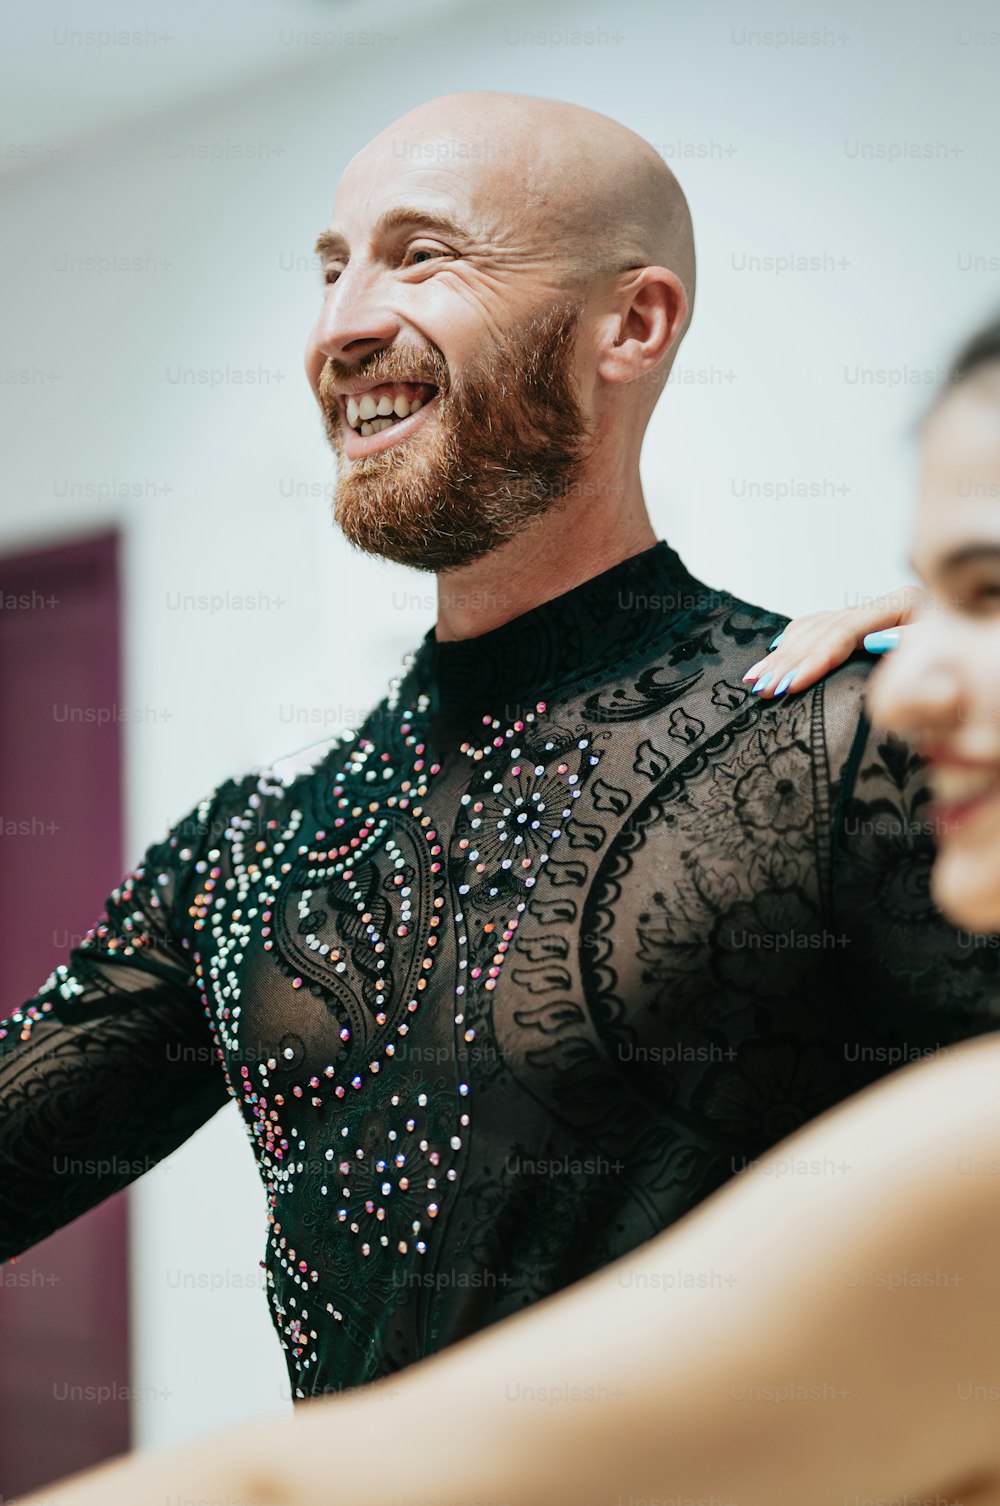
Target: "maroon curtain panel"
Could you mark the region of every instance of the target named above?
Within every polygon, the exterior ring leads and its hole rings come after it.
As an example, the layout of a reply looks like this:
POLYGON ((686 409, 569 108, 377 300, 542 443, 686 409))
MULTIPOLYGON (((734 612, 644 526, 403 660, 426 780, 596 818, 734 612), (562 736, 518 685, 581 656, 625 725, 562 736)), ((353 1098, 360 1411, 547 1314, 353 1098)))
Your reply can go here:
MULTIPOLYGON (((64 545, 0 558, 0 916, 0 1015, 8 1015, 33 994, 79 936, 98 918, 106 896, 123 877, 121 647, 118 536, 107 533, 64 545)), ((0 1269, 0 1500, 8 1499, 129 1448, 126 1199, 121 1193, 0 1269)))

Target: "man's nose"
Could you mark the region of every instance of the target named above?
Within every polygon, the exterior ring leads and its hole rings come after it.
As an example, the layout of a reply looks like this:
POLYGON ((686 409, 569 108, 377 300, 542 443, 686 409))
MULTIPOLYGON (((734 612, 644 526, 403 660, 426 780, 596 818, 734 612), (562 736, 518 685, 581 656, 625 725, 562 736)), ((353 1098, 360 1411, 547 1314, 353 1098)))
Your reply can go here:
POLYGON ((380 297, 377 272, 367 274, 360 268, 347 268, 328 289, 318 318, 309 338, 306 356, 307 372, 314 389, 328 358, 349 363, 391 343, 399 334, 400 320, 380 297))
POLYGON ((958 723, 964 703, 963 663, 959 638, 953 629, 933 611, 928 616, 901 631, 899 645, 885 656, 869 680, 866 698, 868 713, 875 723, 902 736, 946 731, 958 723))

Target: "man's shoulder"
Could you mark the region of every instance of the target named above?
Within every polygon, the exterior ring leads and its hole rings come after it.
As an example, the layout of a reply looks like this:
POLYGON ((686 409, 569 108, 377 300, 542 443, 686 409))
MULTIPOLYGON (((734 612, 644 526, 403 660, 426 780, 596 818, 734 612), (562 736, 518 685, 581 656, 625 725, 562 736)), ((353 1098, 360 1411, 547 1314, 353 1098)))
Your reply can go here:
POLYGON ((854 751, 869 758, 912 761, 915 769, 923 763, 908 740, 873 723, 867 708, 867 687, 871 675, 877 668, 880 661, 860 650, 824 676, 811 690, 820 700, 824 739, 833 763, 839 764, 854 751))
POLYGON ((866 692, 868 679, 878 663, 873 657, 861 651, 853 654, 841 664, 829 671, 816 684, 816 691, 821 700, 824 719, 830 736, 836 736, 838 730, 853 735, 861 717, 866 715, 866 692))
POLYGON ((763 631, 775 624, 783 625, 791 620, 788 615, 743 597, 726 588, 712 587, 701 581, 695 581, 689 604, 711 616, 726 621, 731 619, 734 627, 741 632, 763 631))
MULTIPOLYGON (((839 793, 838 807, 843 811, 868 806, 914 812, 930 799, 925 760, 909 740, 874 723, 867 711, 866 696, 867 682, 880 661, 862 652, 846 661, 817 682, 812 692, 821 696, 821 717, 825 752, 830 780, 839 793)), ((873 835, 891 835, 888 829, 873 835)))
POLYGON ((769 642, 790 620, 787 616, 739 597, 731 591, 711 586, 690 574, 681 581, 668 580, 661 591, 634 593, 628 605, 644 614, 649 631, 640 636, 640 645, 632 662, 641 657, 646 668, 666 672, 701 662, 707 667, 721 667, 728 678, 742 672, 767 652, 769 642))
POLYGON ((201 846, 208 839, 217 840, 244 824, 277 817, 308 798, 312 788, 325 781, 333 764, 347 756, 354 733, 348 733, 328 738, 222 777, 171 826, 168 836, 172 847, 198 838, 201 846))
POLYGON ((311 789, 328 778, 349 756, 358 735, 352 728, 259 763, 219 783, 209 796, 219 814, 247 805, 254 810, 267 806, 293 805, 307 797, 311 789))

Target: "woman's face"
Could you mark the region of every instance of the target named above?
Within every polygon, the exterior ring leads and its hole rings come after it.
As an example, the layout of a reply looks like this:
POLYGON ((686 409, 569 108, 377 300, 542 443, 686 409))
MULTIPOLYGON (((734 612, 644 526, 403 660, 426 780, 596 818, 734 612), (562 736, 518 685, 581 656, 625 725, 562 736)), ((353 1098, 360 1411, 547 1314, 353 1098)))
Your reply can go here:
POLYGON ((899 646, 888 654, 869 681, 868 706, 873 721, 910 739, 930 761, 929 776, 934 801, 930 816, 938 853, 932 873, 932 895, 938 907, 955 924, 975 932, 1000 932, 1000 361, 981 368, 944 398, 926 422, 921 451, 921 476, 911 560, 935 599, 919 621, 903 630, 899 646))

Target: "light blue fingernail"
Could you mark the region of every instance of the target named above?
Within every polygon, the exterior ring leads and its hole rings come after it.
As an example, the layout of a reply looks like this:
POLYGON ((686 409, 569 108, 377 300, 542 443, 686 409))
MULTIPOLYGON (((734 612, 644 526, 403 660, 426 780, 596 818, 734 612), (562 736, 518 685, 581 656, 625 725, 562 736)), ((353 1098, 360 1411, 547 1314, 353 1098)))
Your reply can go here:
POLYGON ((888 629, 866 634, 863 640, 864 648, 872 654, 880 654, 889 651, 899 645, 899 629, 888 629))
POLYGON ((770 672, 761 677, 753 687, 752 694, 759 694, 767 687, 773 678, 773 674, 770 672))
POLYGON ((782 630, 772 641, 769 646, 769 651, 774 649, 782 640, 784 636, 784 630, 782 630))
POLYGON ((774 697, 781 695, 787 690, 794 677, 798 672, 798 665, 784 676, 776 687, 774 693, 774 697))

